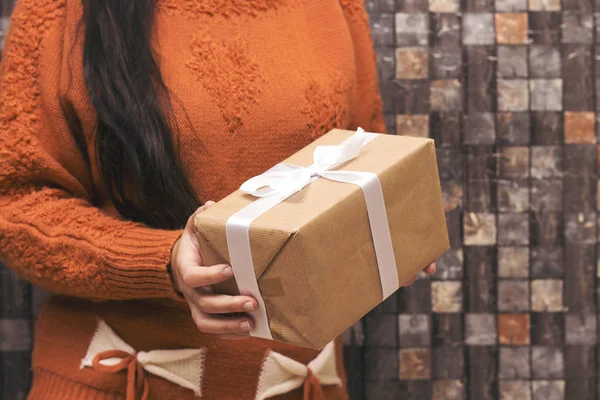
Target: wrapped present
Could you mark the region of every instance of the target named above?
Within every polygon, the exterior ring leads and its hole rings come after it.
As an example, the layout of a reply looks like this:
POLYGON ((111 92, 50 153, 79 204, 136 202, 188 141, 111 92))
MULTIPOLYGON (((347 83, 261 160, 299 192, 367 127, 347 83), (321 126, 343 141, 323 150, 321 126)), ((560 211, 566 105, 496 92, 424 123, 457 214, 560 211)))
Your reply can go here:
POLYGON ((202 255, 206 264, 229 263, 234 271, 234 279, 215 286, 216 292, 249 295, 258 299, 259 309, 251 313, 256 324, 251 336, 276 340, 310 348, 321 349, 441 255, 449 248, 449 244, 433 140, 363 132, 360 128, 357 132, 333 130, 266 172, 247 181, 236 191, 196 217, 195 224, 202 255))

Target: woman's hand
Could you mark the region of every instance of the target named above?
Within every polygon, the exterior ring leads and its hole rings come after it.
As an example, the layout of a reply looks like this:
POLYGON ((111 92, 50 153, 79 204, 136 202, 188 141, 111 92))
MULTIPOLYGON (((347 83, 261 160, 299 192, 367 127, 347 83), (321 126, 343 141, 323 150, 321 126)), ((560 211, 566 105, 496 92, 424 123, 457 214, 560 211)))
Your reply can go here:
MULTIPOLYGON (((433 275, 436 271, 436 264, 437 263, 433 262, 432 263, 427 266, 427 267, 423 269, 423 272, 428 275, 433 275)), ((416 276, 410 280, 402 285, 403 287, 412 285, 416 280, 417 280, 418 276, 416 276)))
POLYGON ((194 321, 201 332, 224 335, 227 337, 238 336, 253 329, 254 324, 250 316, 231 315, 231 313, 241 313, 255 310, 258 305, 254 298, 246 296, 236 296, 216 294, 211 290, 210 286, 233 277, 233 271, 229 265, 221 265, 205 266, 201 257, 197 240, 194 230, 194 216, 211 206, 215 202, 208 202, 200 208, 188 219, 184 232, 173 248, 171 260, 171 268, 175 288, 178 292, 182 293, 188 304, 194 321))

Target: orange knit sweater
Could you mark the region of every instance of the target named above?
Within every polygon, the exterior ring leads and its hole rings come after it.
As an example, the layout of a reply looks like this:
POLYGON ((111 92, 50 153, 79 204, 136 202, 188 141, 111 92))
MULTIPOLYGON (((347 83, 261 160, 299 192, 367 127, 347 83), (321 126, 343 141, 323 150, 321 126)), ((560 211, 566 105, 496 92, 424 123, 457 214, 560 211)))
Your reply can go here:
MULTIPOLYGON (((106 197, 97 165, 84 157, 61 111, 61 97, 73 107, 87 137, 92 137, 95 114, 87 99, 82 70, 82 35, 76 35, 82 11, 81 0, 20 0, 16 6, 4 50, 0 79, 0 253, 2 262, 36 285, 55 293, 40 314, 36 329, 33 362, 35 377, 30 399, 115 399, 124 396, 127 383, 126 373, 79 368, 100 317, 134 350, 203 348, 202 398, 212 400, 253 400, 268 349, 307 364, 318 352, 255 339, 227 341, 197 332, 186 305, 174 291, 167 271, 171 250, 181 231, 157 230, 122 219, 106 197)), ((165 82, 178 101, 174 117, 184 119, 183 108, 194 127, 180 136, 180 151, 184 168, 201 200, 218 200, 237 188, 244 180, 267 169, 334 127, 384 131, 372 44, 362 0, 158 0, 155 45, 165 82)), ((151 399, 193 398, 192 391, 146 373, 151 399)), ((345 399, 343 387, 325 387, 326 399, 345 399)), ((299 389, 275 399, 300 399, 303 392, 299 389)), ((86 144, 89 155, 95 152, 92 139, 86 144)))

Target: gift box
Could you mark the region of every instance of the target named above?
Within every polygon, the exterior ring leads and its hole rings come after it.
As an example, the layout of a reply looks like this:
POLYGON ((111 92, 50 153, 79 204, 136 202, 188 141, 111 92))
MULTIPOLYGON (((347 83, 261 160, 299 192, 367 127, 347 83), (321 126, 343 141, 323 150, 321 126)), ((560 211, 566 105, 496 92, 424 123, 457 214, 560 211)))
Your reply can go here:
POLYGON ((230 263, 234 271, 234 278, 214 287, 217 292, 231 294, 243 293, 257 297, 260 309, 251 313, 257 326, 250 335, 317 349, 321 349, 445 252, 449 245, 433 139, 368 133, 360 131, 333 130, 263 174, 247 181, 241 188, 196 217, 195 223, 200 249, 206 265, 230 263))

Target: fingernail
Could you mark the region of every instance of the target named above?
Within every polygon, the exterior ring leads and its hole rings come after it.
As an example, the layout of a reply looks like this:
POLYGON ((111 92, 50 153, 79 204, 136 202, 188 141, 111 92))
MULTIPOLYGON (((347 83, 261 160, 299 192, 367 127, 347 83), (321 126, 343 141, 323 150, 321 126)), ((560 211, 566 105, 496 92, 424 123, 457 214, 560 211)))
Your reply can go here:
POLYGON ((243 321, 245 322, 242 322, 240 326, 242 330, 246 331, 250 331, 251 329, 250 325, 247 321, 243 321))
POLYGON ((230 277, 233 276, 233 272, 231 267, 228 266, 224 268, 222 272, 226 277, 230 277))
POLYGON ((255 308, 252 302, 251 301, 247 301, 249 302, 244 303, 243 308, 247 311, 254 311, 255 308))

